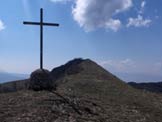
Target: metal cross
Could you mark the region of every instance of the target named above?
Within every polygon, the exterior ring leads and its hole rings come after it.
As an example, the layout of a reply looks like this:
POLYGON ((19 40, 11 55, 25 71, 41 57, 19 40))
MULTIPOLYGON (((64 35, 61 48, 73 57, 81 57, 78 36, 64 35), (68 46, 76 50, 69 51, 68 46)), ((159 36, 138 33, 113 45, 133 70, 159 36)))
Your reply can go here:
POLYGON ((40 12, 40 22, 28 22, 24 21, 23 24, 34 25, 39 25, 40 27, 40 69, 43 69, 43 26, 59 26, 59 24, 55 23, 49 23, 43 22, 43 10, 41 7, 40 12))

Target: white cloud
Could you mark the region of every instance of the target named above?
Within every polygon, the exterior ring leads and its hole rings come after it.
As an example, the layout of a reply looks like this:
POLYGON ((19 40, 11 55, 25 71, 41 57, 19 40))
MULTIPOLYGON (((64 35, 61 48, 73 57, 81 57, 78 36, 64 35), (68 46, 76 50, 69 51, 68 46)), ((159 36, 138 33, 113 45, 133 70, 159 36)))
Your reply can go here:
POLYGON ((144 8, 146 4, 146 1, 142 1, 141 6, 141 8, 144 8))
POLYGON ((136 67, 136 63, 132 60, 128 58, 129 59, 119 60, 114 61, 116 60, 111 60, 103 61, 99 62, 100 65, 107 68, 109 70, 113 72, 130 72, 136 67))
POLYGON ((127 27, 133 26, 136 27, 148 27, 151 23, 152 21, 149 19, 145 19, 140 15, 139 14, 137 18, 129 18, 128 21, 127 27))
POLYGON ((121 62, 121 64, 128 65, 134 65, 134 62, 130 59, 128 58, 119 62, 121 62))
POLYGON ((5 29, 4 22, 3 24, 2 20, 0 20, 0 31, 5 29))
POLYGON ((73 0, 49 0, 52 2, 56 2, 54 3, 61 2, 68 2, 73 0))
POLYGON ((161 17, 157 15, 156 14, 155 19, 159 19, 161 17))
POLYGON ((109 71, 116 75, 125 81, 143 81, 141 82, 148 81, 159 81, 162 77, 162 61, 156 61, 134 60, 127 58, 128 59, 120 60, 112 60, 98 61, 98 65, 99 64, 109 71))
POLYGON ((74 20, 78 22, 78 24, 82 27, 87 31, 91 31, 96 29, 99 28, 103 28, 110 29, 114 31, 117 31, 121 26, 121 21, 118 19, 114 19, 113 17, 117 14, 125 11, 129 9, 132 5, 132 0, 76 0, 75 5, 73 8, 72 12, 74 20))
POLYGON ((141 7, 139 11, 138 10, 138 14, 136 18, 132 18, 131 16, 128 20, 127 28, 128 27, 132 26, 137 27, 149 27, 152 21, 151 19, 146 19, 143 17, 144 11, 144 9, 146 5, 146 1, 144 0, 141 2, 141 7))
POLYGON ((136 59, 136 61, 129 58, 121 60, 112 60, 98 61, 98 63, 109 71, 113 73, 117 73, 115 72, 122 73, 131 73, 135 74, 133 73, 143 74, 158 75, 162 76, 162 61, 154 62, 137 61, 136 59))
MULTIPOLYGON (((74 20, 78 23, 80 27, 84 28, 85 31, 91 31, 101 28, 112 30, 115 32, 116 32, 121 28, 122 24, 122 22, 116 15, 126 11, 127 10, 132 6, 133 6, 133 0, 49 0, 52 2, 58 2, 65 3, 71 1, 71 2, 75 2, 73 7, 72 8, 72 13, 74 20)), ((127 22, 126 27, 132 27, 130 26, 139 27, 149 27, 152 21, 153 20, 149 19, 143 17, 144 11, 146 5, 146 1, 144 0, 142 0, 141 5, 140 3, 140 8, 137 13, 137 17, 131 17, 127 18, 128 20, 128 24, 127 22)))
POLYGON ((121 26, 121 21, 120 20, 116 20, 110 19, 106 24, 105 22, 106 27, 104 27, 112 30, 116 32, 117 30, 118 32, 118 30, 121 26))
POLYGON ((102 61, 98 63, 102 66, 108 65, 112 65, 113 63, 113 61, 112 60, 108 60, 106 61, 102 61))
POLYGON ((146 5, 146 1, 142 1, 141 3, 141 7, 138 13, 141 14, 145 13, 144 12, 144 9, 146 5))

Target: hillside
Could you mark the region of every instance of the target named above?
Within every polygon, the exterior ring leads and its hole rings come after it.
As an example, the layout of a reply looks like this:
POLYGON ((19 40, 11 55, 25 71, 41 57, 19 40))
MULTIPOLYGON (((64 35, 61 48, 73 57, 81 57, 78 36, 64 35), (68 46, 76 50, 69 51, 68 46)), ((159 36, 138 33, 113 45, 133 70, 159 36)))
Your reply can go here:
POLYGON ((135 89, 128 85, 118 78, 94 62, 88 59, 85 60, 81 59, 75 59, 59 67, 53 69, 50 73, 53 81, 53 85, 57 86, 55 91, 36 91, 28 90, 28 84, 30 79, 22 81, 12 82, 8 83, 7 86, 1 85, 1 89, 0 100, 0 121, 5 122, 52 122, 116 122, 161 122, 162 116, 162 96, 160 95, 138 90, 135 89), (8 91, 8 86, 12 86, 9 89, 13 88, 17 92, 6 93, 2 93, 8 91))

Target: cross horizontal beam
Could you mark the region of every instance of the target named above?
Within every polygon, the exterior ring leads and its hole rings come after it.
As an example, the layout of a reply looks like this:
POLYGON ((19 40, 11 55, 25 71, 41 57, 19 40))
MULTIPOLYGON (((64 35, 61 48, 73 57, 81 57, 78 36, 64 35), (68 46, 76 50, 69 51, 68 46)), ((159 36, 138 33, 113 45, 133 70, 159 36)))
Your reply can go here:
POLYGON ((30 22, 24 21, 23 24, 34 25, 38 25, 51 26, 59 26, 59 24, 55 23, 46 23, 42 22, 44 23, 36 22, 30 22))

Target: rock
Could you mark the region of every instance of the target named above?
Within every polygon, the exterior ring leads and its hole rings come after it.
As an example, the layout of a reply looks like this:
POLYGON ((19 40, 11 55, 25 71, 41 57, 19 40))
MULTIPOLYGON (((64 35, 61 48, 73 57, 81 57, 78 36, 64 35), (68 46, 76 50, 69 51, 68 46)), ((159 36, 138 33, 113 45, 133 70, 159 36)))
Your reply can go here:
POLYGON ((29 84, 29 87, 28 88, 33 90, 36 91, 47 90, 51 90, 55 88, 53 84, 52 79, 50 75, 50 72, 47 70, 43 69, 39 69, 31 73, 29 84))

